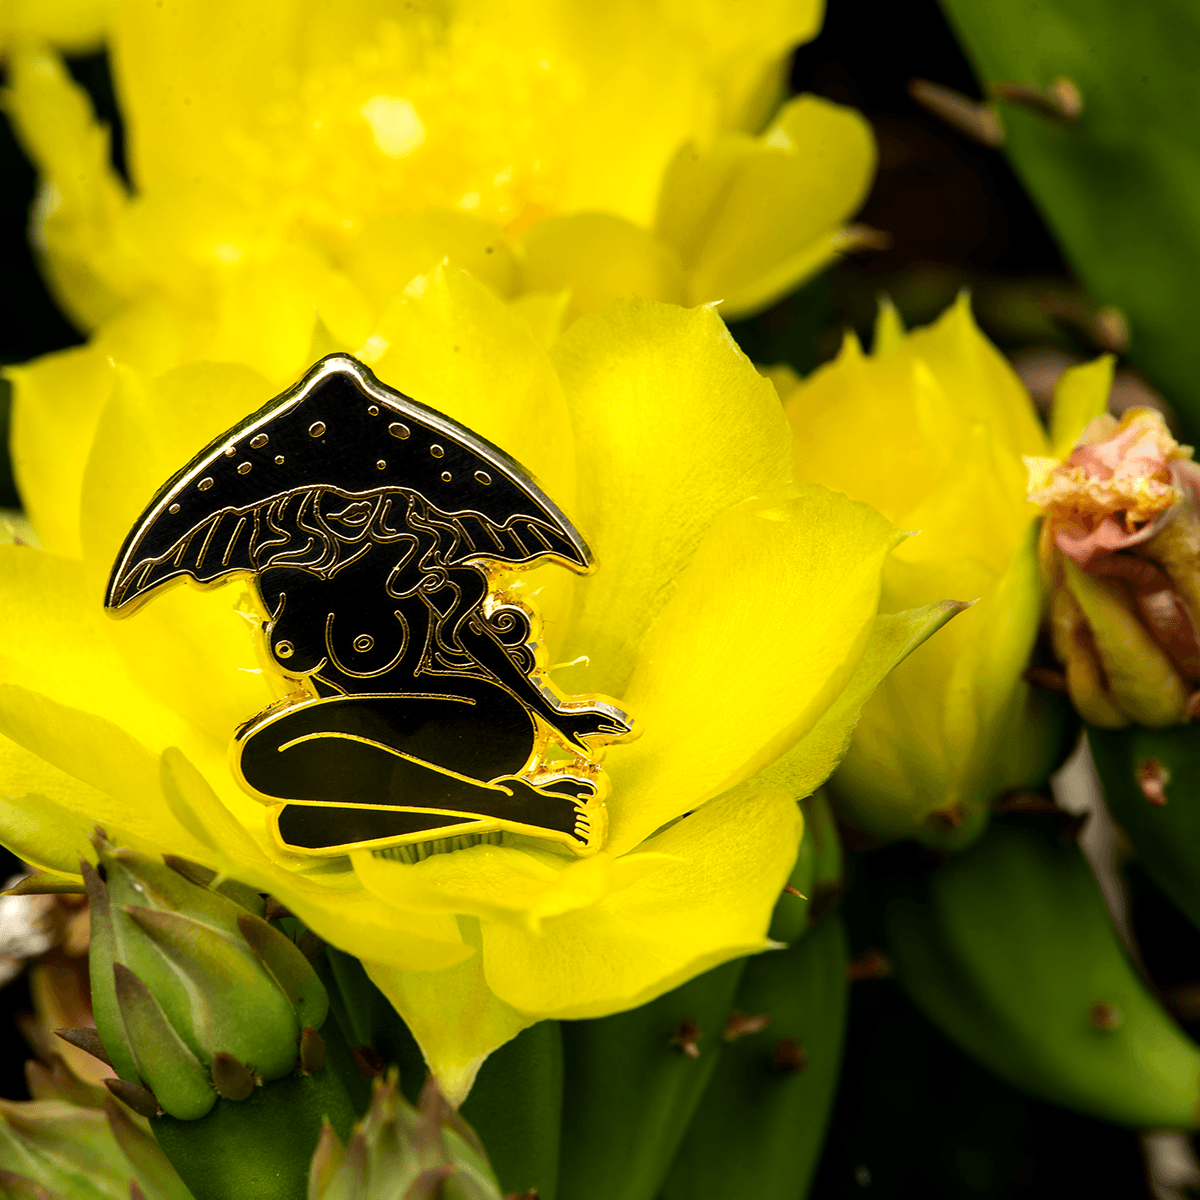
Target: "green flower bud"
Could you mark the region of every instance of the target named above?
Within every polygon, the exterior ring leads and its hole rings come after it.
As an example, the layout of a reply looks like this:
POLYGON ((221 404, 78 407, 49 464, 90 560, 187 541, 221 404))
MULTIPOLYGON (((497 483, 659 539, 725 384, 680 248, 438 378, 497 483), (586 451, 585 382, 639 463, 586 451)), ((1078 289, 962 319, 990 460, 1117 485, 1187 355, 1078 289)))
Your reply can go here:
POLYGON ((501 1200, 501 1192, 478 1137, 448 1103, 432 1078, 424 1085, 416 1109, 400 1094, 395 1068, 386 1079, 375 1082, 370 1109, 356 1126, 348 1145, 343 1144, 329 1123, 325 1126, 310 1168, 308 1200, 456 1200, 501 1200))
POLYGON ((126 849, 115 849, 97 832, 98 869, 81 862, 92 913, 91 981, 97 1029, 119 1079, 109 1087, 139 1113, 162 1111, 183 1120, 196 1120, 211 1111, 219 1095, 231 1100, 248 1099, 257 1085, 287 1076, 297 1068, 305 1035, 305 1070, 320 1059, 318 1030, 328 1013, 328 996, 312 967, 290 939, 249 908, 263 908, 257 896, 241 886, 218 883, 207 869, 171 857, 162 863, 126 849))
POLYGON ((1181 723, 1186 718, 1189 690, 1168 654, 1139 619, 1124 590, 1114 582, 1089 575, 1067 560, 1062 563, 1064 582, 1054 598, 1054 646, 1064 662, 1070 694, 1082 716, 1099 727, 1121 727, 1132 722, 1150 727, 1165 727, 1181 723))
POLYGON ((146 1200, 193 1200, 155 1140, 109 1097, 103 1110, 55 1100, 20 1102, 0 1101, 0 1195, 16 1200, 123 1200, 140 1195, 146 1200))

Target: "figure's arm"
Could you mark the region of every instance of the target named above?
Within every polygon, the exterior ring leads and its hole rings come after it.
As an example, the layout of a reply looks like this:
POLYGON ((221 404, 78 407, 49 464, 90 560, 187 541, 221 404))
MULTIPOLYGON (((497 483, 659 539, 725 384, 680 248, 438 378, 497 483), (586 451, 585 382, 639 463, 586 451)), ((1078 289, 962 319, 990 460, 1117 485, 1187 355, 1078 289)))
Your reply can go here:
POLYGON ((518 698, 565 737, 586 752, 589 748, 581 739, 588 736, 618 737, 630 732, 630 727, 621 717, 618 710, 609 705, 575 706, 563 707, 556 697, 539 687, 537 682, 522 666, 488 628, 486 622, 476 613, 458 624, 456 631, 460 644, 475 660, 518 698))

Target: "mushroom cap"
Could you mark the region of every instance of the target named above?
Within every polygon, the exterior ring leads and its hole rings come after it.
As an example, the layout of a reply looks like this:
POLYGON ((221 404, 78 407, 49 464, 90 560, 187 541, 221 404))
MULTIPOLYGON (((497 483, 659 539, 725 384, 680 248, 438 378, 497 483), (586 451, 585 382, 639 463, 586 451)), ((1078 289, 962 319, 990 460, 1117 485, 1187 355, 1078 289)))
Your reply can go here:
POLYGON ((111 616, 126 616, 166 583, 186 576, 199 584, 215 584, 234 574, 261 570, 264 549, 279 540, 271 531, 271 514, 287 504, 305 505, 304 496, 323 490, 349 500, 395 496, 397 514, 403 514, 414 494, 454 526, 458 536, 445 566, 487 561, 523 564, 552 559, 582 574, 592 567, 591 553, 576 529, 523 468, 497 447, 453 420, 380 383, 368 368, 347 354, 333 354, 319 361, 296 387, 280 395, 206 447, 161 488, 125 539, 109 579, 104 605, 111 616))

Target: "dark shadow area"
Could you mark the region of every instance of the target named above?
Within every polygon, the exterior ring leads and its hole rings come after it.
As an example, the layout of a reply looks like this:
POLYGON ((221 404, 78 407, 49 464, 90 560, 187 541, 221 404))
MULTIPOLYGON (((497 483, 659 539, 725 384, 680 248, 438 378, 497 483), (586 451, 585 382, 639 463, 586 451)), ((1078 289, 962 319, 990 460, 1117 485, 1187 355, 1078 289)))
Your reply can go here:
MULTIPOLYGON (((21 1100, 29 1098, 24 1072, 24 1062, 32 1056, 32 1052, 17 1027, 16 1019, 19 1014, 30 1013, 33 1007, 27 975, 22 973, 0 990, 0 1030, 4 1031, 0 1043, 0 1098, 21 1100)), ((0 846, 0 887, 11 877, 23 871, 24 867, 16 857, 0 846)))
MULTIPOLYGON (((1067 1197, 1119 1197, 1130 1200, 1149 1195, 1135 1133, 1035 1099, 1002 1082, 960 1050, 920 1013, 893 979, 883 978, 853 982, 845 1061, 826 1148, 811 1195, 814 1200, 872 1197, 888 1200, 1001 1200, 1011 1197, 1051 1200, 1067 1197)), ((849 855, 851 885, 844 903, 853 956, 885 945, 872 884, 890 872, 921 869, 922 852, 902 846, 868 855, 849 855)))

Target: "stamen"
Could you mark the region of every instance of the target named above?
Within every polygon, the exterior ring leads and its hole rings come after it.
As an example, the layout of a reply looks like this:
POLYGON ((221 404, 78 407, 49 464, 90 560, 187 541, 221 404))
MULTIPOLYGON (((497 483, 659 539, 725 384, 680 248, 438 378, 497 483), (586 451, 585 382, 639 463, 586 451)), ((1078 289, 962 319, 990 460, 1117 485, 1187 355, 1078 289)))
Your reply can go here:
POLYGON ((972 99, 960 92, 928 80, 916 78, 909 82, 907 90, 911 98, 934 115, 966 136, 988 147, 997 148, 1005 143, 1005 131, 999 116, 991 106, 972 99))
POLYGON ((1017 82, 1002 82, 991 85, 990 91, 997 100, 1026 110, 1044 119, 1063 125, 1072 125, 1079 119, 1083 109, 1083 97, 1078 85, 1064 77, 1059 77, 1049 87, 1017 82))

